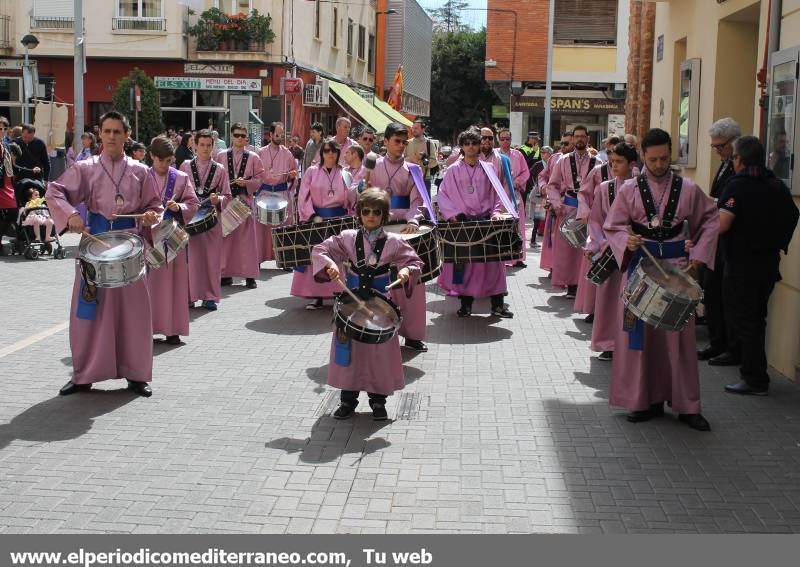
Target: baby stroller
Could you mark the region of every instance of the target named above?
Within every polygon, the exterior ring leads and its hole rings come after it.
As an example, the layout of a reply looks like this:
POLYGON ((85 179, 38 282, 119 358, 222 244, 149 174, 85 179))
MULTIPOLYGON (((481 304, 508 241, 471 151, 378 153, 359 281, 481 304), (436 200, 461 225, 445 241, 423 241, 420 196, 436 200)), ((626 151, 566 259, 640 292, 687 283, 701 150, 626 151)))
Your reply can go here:
POLYGON ((20 214, 17 224, 17 232, 13 250, 15 254, 23 255, 27 258, 33 260, 44 254, 51 254, 54 259, 62 259, 66 257, 66 251, 61 244, 58 235, 51 223, 35 222, 41 219, 50 219, 50 213, 45 203, 44 205, 28 209, 24 208, 20 209, 20 214), (39 240, 36 238, 37 234, 33 231, 38 231, 39 240), (51 226, 48 231, 47 226, 51 226), (34 222, 25 222, 30 220, 34 222))

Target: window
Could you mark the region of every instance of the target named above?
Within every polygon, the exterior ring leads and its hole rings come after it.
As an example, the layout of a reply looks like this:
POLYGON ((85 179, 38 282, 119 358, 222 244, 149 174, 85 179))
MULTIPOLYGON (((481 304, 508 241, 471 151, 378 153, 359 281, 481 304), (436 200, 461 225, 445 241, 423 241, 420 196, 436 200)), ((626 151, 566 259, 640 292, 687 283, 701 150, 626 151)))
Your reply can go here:
POLYGON ((251 10, 251 0, 215 0, 213 6, 228 14, 249 13, 251 10))
POLYGON ((319 40, 321 36, 320 32, 321 20, 321 0, 316 0, 315 4, 314 27, 314 37, 319 40))
POLYGON ((352 19, 348 17, 347 32, 347 54, 352 56, 353 52, 353 43, 354 27, 354 23, 352 19))
POLYGON ((332 36, 332 40, 331 43, 333 47, 338 47, 338 8, 333 6, 332 36))
POLYGON ((358 48, 357 55, 360 60, 365 60, 366 42, 366 29, 363 25, 359 25, 358 34, 358 48))
POLYGON ((618 0, 559 0, 555 5, 554 32, 554 44, 573 44, 616 45, 617 27, 618 0))
POLYGON ((72 29, 74 20, 74 9, 72 3, 61 0, 34 0, 31 18, 31 29, 72 29))
POLYGON ((0 101, 7 102, 17 102, 21 100, 20 89, 20 78, 4 78, 0 78, 0 101))
POLYGON ((118 7, 118 16, 121 18, 162 18, 162 0, 119 0, 118 7))
POLYGON ((374 74, 375 72, 375 37, 373 34, 369 34, 368 41, 368 49, 367 58, 368 68, 368 72, 374 74))

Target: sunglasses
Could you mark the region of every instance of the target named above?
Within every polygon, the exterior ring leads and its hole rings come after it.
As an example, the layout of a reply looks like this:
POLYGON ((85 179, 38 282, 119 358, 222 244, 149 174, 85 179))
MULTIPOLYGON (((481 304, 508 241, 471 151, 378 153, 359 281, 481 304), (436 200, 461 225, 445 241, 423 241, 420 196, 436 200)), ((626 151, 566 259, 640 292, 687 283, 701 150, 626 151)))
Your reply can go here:
POLYGON ((365 216, 374 215, 380 217, 384 214, 383 213, 382 209, 381 209, 362 208, 360 212, 361 212, 361 216, 365 216))
POLYGON ((247 138, 248 135, 243 133, 234 133, 231 135, 235 138, 247 138))
POLYGON ((492 136, 481 136, 481 140, 494 140, 494 137, 492 136))
POLYGON ((476 146, 480 144, 480 142, 473 140, 467 140, 461 145, 466 146, 476 146))
POLYGON ((331 153, 336 151, 334 149, 330 147, 325 147, 327 148, 323 148, 322 151, 324 153, 331 153))
POLYGON ((4 130, 2 131, 8 130, 8 128, 4 126, 0 126, 0 130, 4 130))
POLYGON ((374 138, 370 137, 362 137, 362 139, 363 141, 374 142, 374 138))

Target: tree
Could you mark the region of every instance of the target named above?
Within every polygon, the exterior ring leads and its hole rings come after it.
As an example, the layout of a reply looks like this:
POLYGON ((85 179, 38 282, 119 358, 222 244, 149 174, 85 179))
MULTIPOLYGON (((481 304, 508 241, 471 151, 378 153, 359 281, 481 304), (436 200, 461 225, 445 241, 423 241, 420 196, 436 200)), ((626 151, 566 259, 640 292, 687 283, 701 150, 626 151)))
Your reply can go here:
POLYGON ((442 140, 454 141, 459 133, 472 125, 490 122, 492 105, 500 101, 484 79, 484 68, 486 37, 485 28, 480 31, 461 31, 453 33, 438 32, 434 34, 432 56, 431 111, 431 129, 434 135, 442 140))
POLYGON ((127 76, 118 82, 117 90, 113 93, 112 102, 113 108, 127 116, 134 130, 132 136, 142 141, 147 145, 153 137, 157 136, 164 130, 158 92, 152 79, 145 72, 138 68, 134 68, 127 76), (135 130, 135 109, 131 106, 132 98, 130 92, 133 85, 138 85, 141 92, 141 110, 138 117, 138 135, 135 130))
POLYGON ((451 33, 470 29, 461 20, 461 11, 465 9, 469 6, 468 2, 456 0, 447 0, 441 7, 428 10, 434 21, 434 32, 446 32, 451 33))

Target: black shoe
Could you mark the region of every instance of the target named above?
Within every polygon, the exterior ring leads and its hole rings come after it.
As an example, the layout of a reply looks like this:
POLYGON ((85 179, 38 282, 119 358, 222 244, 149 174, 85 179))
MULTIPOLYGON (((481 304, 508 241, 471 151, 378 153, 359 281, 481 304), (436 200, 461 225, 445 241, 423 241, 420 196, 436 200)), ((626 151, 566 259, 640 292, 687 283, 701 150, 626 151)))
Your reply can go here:
POLYGON ((564 297, 568 299, 573 299, 576 297, 577 291, 577 285, 568 285, 566 293, 564 297))
POLYGON ((592 313, 588 315, 583 319, 583 322, 590 324, 592 324, 594 321, 594 314, 592 313))
POLYGON ((179 335, 172 335, 170 336, 166 336, 166 344, 171 345, 180 345, 181 343, 179 335))
POLYGON ((724 386, 726 392, 730 393, 743 395, 766 396, 768 393, 768 386, 760 387, 754 387, 742 380, 737 383, 724 386))
POLYGON ((713 357, 708 360, 708 364, 714 366, 737 366, 741 364, 741 360, 740 356, 726 352, 714 357, 713 357))
POLYGON ((472 305, 462 304, 458 311, 457 310, 457 315, 460 317, 467 317, 471 316, 472 312, 472 305))
POLYGON ((697 356, 698 356, 698 360, 703 361, 716 357, 722 353, 710 346, 702 350, 698 351, 697 356))
POLYGON ((687 424, 691 428, 700 431, 709 431, 711 430, 709 422, 700 414, 679 414, 678 419, 682 422, 687 424))
POLYGON ((149 385, 145 382, 139 382, 128 380, 128 389, 143 397, 149 397, 152 395, 152 391, 149 385))
POLYGON ((373 421, 384 421, 388 419, 388 414, 385 408, 385 405, 381 403, 375 403, 371 405, 373 416, 373 421))
POLYGON ((60 389, 59 394, 65 396, 73 394, 82 391, 87 391, 92 388, 92 384, 77 384, 71 381, 69 381, 60 389))
POLYGON ((634 423, 647 421, 655 417, 660 417, 664 415, 663 403, 659 403, 655 404, 652 404, 648 410, 639 410, 630 412, 627 416, 627 420, 634 423))
POLYGON ((354 414, 355 410, 355 406, 345 403, 341 403, 339 407, 335 411, 333 414, 334 419, 342 420, 349 419, 354 414))
POLYGON ((522 268, 526 268, 527 266, 527 264, 525 262, 521 261, 517 261, 513 266, 513 267, 522 268))
POLYGON ((256 280, 253 278, 246 278, 246 288, 251 289, 255 289, 257 286, 256 280))
POLYGON ((491 311, 492 315, 503 318, 513 318, 513 314, 505 305, 498 307, 493 307, 491 311))
POLYGON ((232 285, 233 281, 233 277, 222 277, 221 280, 221 285, 224 286, 228 286, 232 285))
POLYGON ((424 341, 419 340, 405 339, 404 347, 420 352, 428 352, 428 347, 422 342, 424 341))
POLYGON ((598 355, 597 359, 601 361, 612 361, 613 359, 613 351, 603 351, 598 355))

